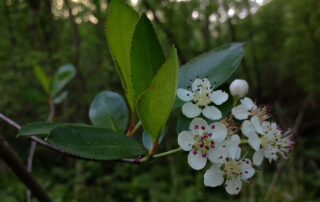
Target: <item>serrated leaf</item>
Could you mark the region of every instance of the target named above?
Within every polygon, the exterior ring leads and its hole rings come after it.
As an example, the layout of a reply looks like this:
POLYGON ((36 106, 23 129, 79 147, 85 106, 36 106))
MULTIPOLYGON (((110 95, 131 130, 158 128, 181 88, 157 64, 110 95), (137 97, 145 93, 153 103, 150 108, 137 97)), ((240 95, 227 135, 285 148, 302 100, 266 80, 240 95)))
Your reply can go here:
POLYGON ((47 76, 42 67, 37 65, 33 67, 33 70, 37 78, 40 82, 42 86, 45 91, 45 92, 49 94, 50 93, 51 83, 51 78, 47 76))
POLYGON ((134 158, 145 154, 148 152, 138 142, 131 138, 122 134, 118 134, 111 130, 106 128, 100 128, 84 126, 60 126, 62 127, 57 127, 52 130, 48 138, 49 142, 54 145, 58 148, 68 153, 84 158, 98 160, 115 160, 125 158, 134 158))
MULTIPOLYGON (((151 135, 145 131, 143 131, 142 138, 143 146, 150 151, 153 149, 153 139, 151 135)), ((158 140, 158 144, 160 144, 165 136, 166 134, 168 129, 168 125, 166 125, 166 126, 158 140)))
POLYGON ((64 91, 62 92, 54 98, 54 104, 59 104, 60 103, 64 100, 65 100, 68 95, 68 91, 64 91))
POLYGON ((137 102, 137 109, 138 115, 142 123, 144 129, 152 136, 154 140, 158 139, 162 133, 166 122, 170 114, 176 94, 177 85, 178 81, 178 59, 176 49, 172 47, 171 53, 168 59, 162 66, 152 82, 150 86, 140 97, 137 102))
POLYGON ((135 99, 137 99, 141 94, 144 91, 149 87, 151 82, 157 73, 162 64, 165 62, 165 57, 162 50, 161 46, 158 40, 152 24, 145 14, 142 14, 135 28, 132 40, 131 53, 131 64, 132 82, 134 90, 135 99))
POLYGON ((55 74, 52 81, 51 94, 52 97, 56 96, 69 81, 75 76, 76 72, 76 70, 74 66, 70 64, 65 65, 61 66, 55 74))
POLYGON ((120 133, 124 133, 126 131, 128 124, 128 120, 129 114, 127 106, 125 101, 122 96, 116 93, 108 91, 104 91, 99 93, 94 100, 91 105, 89 111, 89 116, 92 123, 96 126, 101 126, 106 127, 120 133))
POLYGON ((50 130, 58 126, 62 126, 79 125, 84 125, 85 127, 85 124, 73 123, 54 122, 31 122, 33 123, 29 123, 22 126, 20 130, 18 135, 21 136, 45 136, 49 134, 50 130))
POLYGON ((137 13, 130 7, 121 0, 113 0, 110 6, 109 13, 106 23, 106 34, 108 42, 110 48, 120 75, 123 84, 126 92, 126 96, 130 107, 133 112, 134 110, 134 96, 133 87, 131 79, 131 64, 130 60, 131 50, 131 41, 135 27, 138 21, 139 17, 137 13))

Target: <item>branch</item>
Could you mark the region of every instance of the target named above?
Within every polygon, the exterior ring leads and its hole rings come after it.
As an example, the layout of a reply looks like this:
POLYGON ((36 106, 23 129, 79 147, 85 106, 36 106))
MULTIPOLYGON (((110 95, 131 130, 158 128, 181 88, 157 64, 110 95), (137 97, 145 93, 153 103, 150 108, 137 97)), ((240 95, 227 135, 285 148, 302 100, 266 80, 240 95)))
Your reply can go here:
POLYGON ((50 202, 52 201, 45 190, 41 187, 41 186, 32 176, 26 168, 23 162, 17 154, 11 147, 5 139, 0 134, 0 156, 13 171, 24 184, 31 190, 34 195, 39 201, 50 202))

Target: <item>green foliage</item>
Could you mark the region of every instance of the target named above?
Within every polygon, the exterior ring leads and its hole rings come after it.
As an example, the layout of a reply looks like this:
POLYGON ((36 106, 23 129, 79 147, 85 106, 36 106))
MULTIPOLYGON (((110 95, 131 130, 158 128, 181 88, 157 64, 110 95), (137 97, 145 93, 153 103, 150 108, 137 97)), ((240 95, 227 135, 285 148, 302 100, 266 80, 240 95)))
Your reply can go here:
POLYGON ((129 114, 127 106, 125 101, 122 96, 116 93, 108 91, 104 91, 99 93, 91 104, 89 112, 89 116, 92 123, 96 126, 100 126, 108 128, 114 131, 122 134, 126 131, 128 124, 129 114))
MULTIPOLYGON (((153 149, 153 140, 152 136, 145 131, 143 131, 142 138, 142 142, 144 147, 150 151, 153 149)), ((167 133, 168 131, 168 125, 166 125, 166 126, 158 140, 158 144, 160 144, 167 133)))
POLYGON ((130 107, 133 112, 134 110, 134 94, 133 87, 131 79, 131 64, 130 60, 131 56, 131 41, 136 24, 139 18, 138 14, 130 7, 122 2, 122 0, 113 0, 110 6, 109 13, 106 23, 106 34, 108 42, 110 48, 120 75, 123 84, 126 91, 126 96, 130 107))
POLYGON ((54 98, 54 104, 58 104, 62 102, 64 100, 65 100, 69 93, 68 91, 64 91, 62 92, 54 98))
POLYGON ((139 98, 137 104, 137 109, 138 115, 141 120, 144 129, 156 140, 160 137, 164 128, 166 122, 170 114, 176 95, 176 91, 178 80, 178 58, 177 53, 175 48, 172 48, 171 53, 168 59, 162 66, 152 82, 150 86, 139 98))
POLYGON ((43 92, 38 90, 34 88, 29 87, 25 87, 21 89, 20 92, 23 97, 33 102, 38 103, 45 103, 47 102, 47 98, 45 94, 43 92))
POLYGON ((52 85, 50 93, 53 96, 51 97, 55 97, 70 80, 75 76, 76 72, 76 70, 74 66, 70 64, 65 65, 61 66, 55 74, 52 80, 52 85))
POLYGON ((73 125, 78 126, 86 126, 85 124, 73 123, 54 122, 33 122, 31 123, 30 123, 23 125, 19 131, 19 136, 47 136, 51 130, 58 126, 69 126, 73 125))
POLYGON ((144 154, 147 152, 141 145, 133 139, 124 135, 118 134, 111 130, 106 128, 100 128, 84 126, 59 126, 50 131, 48 139, 49 142, 59 148, 68 153, 84 158, 96 160, 115 160, 123 158, 134 158, 144 154))
POLYGON ((34 74, 35 74, 37 78, 40 82, 42 86, 46 93, 50 94, 51 82, 51 78, 47 76, 42 67, 37 65, 33 67, 34 74))
POLYGON ((212 50, 212 51, 208 52, 196 57, 186 64, 181 67, 179 74, 179 87, 186 88, 189 84, 190 80, 194 80, 197 75, 201 78, 205 78, 207 75, 209 80, 216 83, 215 87, 218 87, 225 82, 238 67, 240 63, 243 56, 243 45, 240 43, 234 43, 225 45, 212 50))
POLYGON ((155 32, 151 23, 144 13, 140 18, 135 28, 132 40, 131 53, 131 68, 132 80, 134 91, 136 101, 143 91, 145 91, 150 85, 150 84, 157 73, 161 65, 165 62, 165 58, 161 47, 158 40, 155 32))

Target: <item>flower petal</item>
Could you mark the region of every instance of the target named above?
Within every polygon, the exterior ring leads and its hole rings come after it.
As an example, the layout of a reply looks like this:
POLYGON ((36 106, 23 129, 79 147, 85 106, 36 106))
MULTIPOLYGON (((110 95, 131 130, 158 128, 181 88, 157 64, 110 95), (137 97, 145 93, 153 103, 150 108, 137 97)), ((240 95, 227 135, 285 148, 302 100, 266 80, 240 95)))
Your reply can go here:
POLYGON ((203 109, 202 110, 202 114, 207 118, 213 120, 217 120, 222 118, 222 114, 221 111, 217 108, 213 106, 207 106, 203 109))
POLYGON ((244 104, 244 107, 248 110, 256 109, 257 108, 253 101, 249 98, 247 97, 244 98, 240 100, 240 101, 243 106, 244 104))
POLYGON ((251 122, 247 120, 245 120, 242 124, 241 130, 243 134, 247 137, 248 137, 252 134, 256 132, 254 126, 253 128, 252 122, 251 122))
POLYGON ((196 118, 192 120, 189 127, 190 132, 194 135, 198 135, 202 136, 204 133, 209 127, 207 123, 204 119, 200 118, 196 118))
POLYGON ((242 105, 239 105, 236 107, 232 109, 232 113, 235 117, 236 119, 241 120, 247 119, 250 114, 246 108, 245 107, 245 106, 241 104, 242 105))
POLYGON ((263 151, 265 149, 261 149, 257 151, 256 150, 253 156, 253 164, 257 166, 260 166, 263 160, 264 156, 263 151))
POLYGON ((194 140, 194 136, 188 131, 182 131, 178 136, 178 143, 181 148, 185 151, 189 151, 191 150, 193 145, 194 145, 196 141, 194 140))
POLYGON ((217 105, 220 105, 228 100, 228 94, 225 92, 221 90, 216 90, 218 91, 213 91, 210 96, 211 101, 217 105))
POLYGON ((221 123, 214 123, 210 125, 207 131, 207 132, 212 134, 211 139, 216 142, 221 142, 226 138, 227 134, 227 129, 225 125, 221 123))
POLYGON ((242 185, 242 183, 240 177, 241 176, 237 176, 227 180, 225 185, 227 186, 225 188, 227 192, 228 193, 232 195, 235 195, 239 193, 241 189, 242 185))
POLYGON ((232 135, 227 145, 227 149, 231 158, 234 159, 236 159, 237 154, 239 149, 241 148, 239 148, 240 142, 240 137, 237 135, 232 135))
POLYGON ((248 142, 251 147, 256 150, 259 150, 261 141, 260 140, 257 134, 255 133, 254 133, 248 136, 248 142))
POLYGON ((205 167, 207 161, 207 157, 202 157, 202 153, 198 151, 197 154, 193 154, 193 151, 190 151, 188 157, 188 163, 191 167, 192 168, 196 170, 199 170, 205 167))
POLYGON ((262 134, 262 130, 260 122, 258 117, 257 116, 253 116, 251 119, 252 124, 257 132, 257 133, 262 134))
POLYGON ((240 166, 241 170, 241 178, 244 180, 246 180, 252 177, 255 173, 255 171, 250 160, 248 159, 243 159, 241 162, 240 166))
POLYGON ((205 186, 214 187, 218 186, 222 184, 224 180, 223 175, 224 177, 224 172, 222 171, 218 165, 212 165, 205 173, 204 178, 204 182, 205 186))
POLYGON ((181 100, 185 101, 189 101, 193 100, 194 96, 194 93, 191 92, 185 89, 183 89, 179 88, 177 91, 177 95, 181 100))
POLYGON ((228 156, 228 151, 225 147, 225 145, 215 145, 217 146, 213 149, 210 149, 208 153, 208 159, 213 163, 218 163, 220 164, 225 163, 226 159, 228 156))
POLYGON ((185 116, 189 118, 193 118, 199 116, 201 113, 201 109, 198 107, 199 106, 190 102, 186 103, 182 106, 182 112, 185 116))

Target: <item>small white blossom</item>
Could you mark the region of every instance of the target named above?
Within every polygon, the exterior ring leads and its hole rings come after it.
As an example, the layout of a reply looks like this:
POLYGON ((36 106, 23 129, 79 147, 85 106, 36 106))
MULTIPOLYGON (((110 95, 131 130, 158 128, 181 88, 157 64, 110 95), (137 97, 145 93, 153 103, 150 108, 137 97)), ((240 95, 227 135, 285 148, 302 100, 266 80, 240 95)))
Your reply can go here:
POLYGON ((244 97, 248 92, 249 88, 248 84, 246 80, 237 79, 235 80, 231 83, 229 88, 230 90, 231 95, 236 96, 240 98, 244 97))
POLYGON ((182 100, 187 102, 182 106, 182 113, 189 118, 193 118, 198 116, 202 113, 206 118, 213 120, 217 120, 222 118, 222 114, 218 108, 212 105, 213 102, 216 105, 220 105, 225 102, 228 98, 228 94, 222 90, 218 90, 214 91, 209 81, 206 77, 205 79, 196 79, 192 84, 191 90, 181 89, 179 88, 177 91, 177 96, 182 100))
POLYGON ((224 176, 226 176, 225 187, 226 190, 228 194, 234 195, 239 193, 241 189, 242 185, 242 181, 247 181, 247 179, 251 178, 255 173, 255 171, 250 160, 246 159, 238 160, 240 158, 229 158, 222 164, 213 164, 206 172, 204 176, 204 182, 205 186, 214 187, 222 185, 224 181, 224 176))
POLYGON ((215 123, 208 125, 206 121, 200 118, 196 118, 191 121, 189 128, 189 131, 182 131, 178 136, 178 143, 181 148, 185 151, 189 151, 188 160, 189 165, 194 169, 199 170, 205 167, 208 156, 210 159, 212 155, 216 155, 216 152, 220 152, 217 150, 212 152, 211 150, 215 148, 215 145, 220 143, 224 141, 227 135, 227 130, 224 124, 219 123, 215 123))
POLYGON ((232 113, 235 117, 235 118, 239 120, 243 120, 248 119, 249 116, 254 117, 252 116, 257 116, 259 119, 261 123, 270 117, 269 116, 267 113, 267 107, 263 106, 261 107, 257 107, 253 101, 250 98, 246 97, 240 100, 241 104, 232 109, 232 113))

